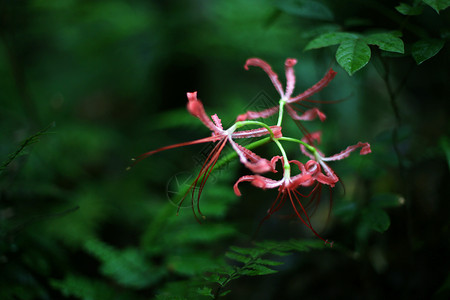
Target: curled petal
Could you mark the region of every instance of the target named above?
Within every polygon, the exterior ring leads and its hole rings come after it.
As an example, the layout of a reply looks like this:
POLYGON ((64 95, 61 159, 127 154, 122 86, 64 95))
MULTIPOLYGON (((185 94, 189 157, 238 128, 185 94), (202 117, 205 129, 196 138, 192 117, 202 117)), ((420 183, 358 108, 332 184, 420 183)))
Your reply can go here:
POLYGON ((326 119, 326 115, 316 108, 313 108, 306 111, 301 115, 298 115, 296 111, 290 106, 286 104, 287 111, 291 117, 295 120, 311 121, 312 120, 318 117, 322 122, 326 119))
MULTIPOLYGON (((236 131, 230 136, 233 138, 249 138, 258 137, 270 134, 270 132, 265 128, 262 127, 260 128, 250 130, 236 131)), ((275 138, 278 138, 282 137, 281 128, 281 126, 270 126, 275 138)))
MULTIPOLYGON (((319 131, 305 135, 301 140, 304 142, 310 145, 312 145, 317 142, 318 143, 320 143, 321 139, 321 132, 319 131)), ((315 156, 306 150, 305 146, 301 144, 300 143, 300 148, 302 153, 306 156, 310 158, 311 160, 315 160, 315 156)), ((322 152, 320 152, 316 147, 316 151, 322 156, 323 156, 322 152)))
POLYGON ((331 69, 330 69, 324 77, 318 82, 313 86, 302 93, 294 97, 287 100, 288 103, 291 103, 301 101, 308 98, 314 94, 318 92, 328 85, 330 81, 334 78, 337 73, 331 69))
POLYGON ((306 166, 307 167, 300 162, 296 160, 293 160, 289 162, 298 166, 301 173, 295 176, 291 177, 291 182, 290 187, 295 188, 298 186, 309 186, 313 184, 314 183, 314 179, 312 175, 308 170, 308 162, 306 166))
POLYGON ((360 155, 365 155, 371 153, 370 143, 365 143, 359 142, 355 145, 353 145, 346 148, 346 149, 339 153, 329 157, 322 158, 323 161, 331 161, 340 160, 349 156, 351 152, 352 152, 358 148, 361 148, 360 153, 360 155))
POLYGON ((262 68, 267 74, 272 82, 274 86, 282 98, 284 95, 282 87, 282 86, 278 79, 278 75, 273 71, 270 65, 266 62, 258 58, 251 58, 246 61, 246 63, 244 67, 247 71, 248 70, 248 66, 254 66, 262 68))
POLYGON ((318 173, 316 179, 320 183, 329 185, 330 187, 334 187, 335 185, 339 180, 337 176, 333 173, 333 176, 322 174, 324 173, 318 173))
POLYGON ((255 119, 260 118, 266 118, 270 116, 271 116, 277 112, 278 112, 279 108, 278 106, 275 106, 261 111, 260 112, 250 111, 248 111, 244 114, 242 114, 237 117, 237 121, 242 121, 255 119))
POLYGON ((194 116, 204 123, 204 125, 208 127, 211 131, 216 132, 218 132, 217 128, 205 112, 203 105, 200 100, 197 99, 197 92, 188 93, 187 94, 188 99, 187 110, 194 116))
POLYGON ((276 164, 278 160, 281 160, 283 163, 283 157, 281 156, 274 156, 271 160, 270 162, 272 166, 274 174, 275 173, 277 172, 276 169, 276 164))
POLYGON ((250 150, 240 145, 235 142, 230 138, 229 139, 230 143, 238 155, 240 159, 241 163, 242 163, 254 173, 264 173, 270 171, 274 171, 273 165, 266 159, 262 158, 250 150))
POLYGON ((233 187, 234 191, 237 196, 241 196, 240 189, 239 191, 238 184, 245 181, 246 181, 259 188, 264 189, 272 189, 281 185, 281 181, 278 181, 274 180, 258 175, 246 175, 241 177, 240 177, 233 187))
POLYGON ((321 132, 319 131, 314 132, 310 133, 303 138, 302 137, 302 141, 309 143, 307 144, 312 144, 316 142, 319 144, 321 143, 321 132))
POLYGON ((286 89, 285 98, 287 99, 291 96, 295 86, 295 82, 296 80, 293 68, 297 61, 296 59, 288 58, 285 62, 285 71, 287 83, 286 81, 286 89))

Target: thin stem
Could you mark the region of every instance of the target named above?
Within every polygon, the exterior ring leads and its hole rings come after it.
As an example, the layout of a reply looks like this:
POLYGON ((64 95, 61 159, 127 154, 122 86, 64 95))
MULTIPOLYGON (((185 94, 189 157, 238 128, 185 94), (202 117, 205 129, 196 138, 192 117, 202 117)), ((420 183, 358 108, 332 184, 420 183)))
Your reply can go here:
POLYGON ((285 100, 281 99, 279 102, 280 105, 279 110, 279 114, 277 124, 277 126, 281 126, 282 120, 283 118, 284 106, 286 102, 285 100))
POLYGON ((301 144, 311 152, 314 154, 318 151, 312 146, 305 142, 294 138, 286 137, 281 137, 277 139, 279 140, 293 142, 301 144))

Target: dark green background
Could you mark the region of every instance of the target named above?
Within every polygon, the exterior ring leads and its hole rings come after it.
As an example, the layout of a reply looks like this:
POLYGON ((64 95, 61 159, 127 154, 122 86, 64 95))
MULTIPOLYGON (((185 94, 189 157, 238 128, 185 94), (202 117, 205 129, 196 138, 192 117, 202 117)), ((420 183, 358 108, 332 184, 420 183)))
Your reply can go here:
MULTIPOLYGON (((422 15, 406 17, 397 12, 392 1, 310 1, 265 1, 244 0, 216 1, 0 1, 0 161, 6 162, 25 139, 53 124, 33 145, 25 148, 0 174, 0 299, 148 299, 159 295, 160 299, 190 298, 187 288, 202 279, 201 275, 228 261, 223 254, 233 245, 251 247, 258 224, 276 196, 276 191, 262 191, 242 183, 243 197, 237 198, 231 189, 235 179, 250 172, 235 162, 218 171, 208 182, 200 204, 207 219, 200 226, 189 208, 180 208, 179 217, 167 197, 175 179, 195 174, 207 145, 199 145, 158 153, 125 172, 131 158, 158 147, 209 136, 211 132, 185 110, 187 92, 197 91, 209 114, 217 113, 227 127, 237 115, 271 101, 278 102, 278 95, 264 72, 256 68, 246 71, 242 68, 247 58, 258 57, 269 62, 284 83, 284 60, 288 57, 298 58, 296 93, 303 91, 319 80, 331 66, 339 74, 315 99, 341 102, 319 106, 329 119, 304 123, 309 130, 323 130, 323 151, 330 155, 360 141, 371 143, 373 153, 364 157, 354 154, 346 160, 330 163, 344 183, 333 190, 333 210, 325 228, 329 206, 327 188, 314 220, 323 236, 335 241, 336 248, 295 254, 277 259, 285 263, 274 276, 243 277, 230 284, 227 299, 309 299, 330 298, 355 299, 406 298, 410 299, 445 298, 449 293, 449 159, 448 114, 450 55, 447 43, 437 55, 417 66, 409 52, 413 43, 423 37, 447 40, 449 33, 449 9, 438 13, 424 5, 422 15), (335 61, 335 47, 304 52, 307 43, 321 33, 335 30, 365 33, 374 30, 402 30, 406 55, 390 55, 373 46, 370 64, 350 77, 335 61), (400 118, 395 117, 392 101, 397 104, 400 118), (390 97, 386 82, 398 93, 390 97)), ((293 212, 289 206, 263 224, 255 241, 315 238, 297 219, 288 217, 293 212)), ((284 135, 300 138, 302 134, 293 122, 286 121, 283 129, 284 135)), ((267 158, 276 153, 275 148, 267 145, 256 151, 267 158)), ((289 146, 289 157, 306 161, 295 147, 289 146)))

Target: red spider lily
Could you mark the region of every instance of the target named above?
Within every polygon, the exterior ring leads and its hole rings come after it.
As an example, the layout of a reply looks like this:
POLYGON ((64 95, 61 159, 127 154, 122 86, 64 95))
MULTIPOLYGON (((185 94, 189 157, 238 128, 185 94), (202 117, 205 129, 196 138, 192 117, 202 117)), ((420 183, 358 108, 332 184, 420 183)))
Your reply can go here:
MULTIPOLYGON (((192 141, 180 143, 163 147, 143 154, 136 158, 136 163, 145 158, 159 152, 170 149, 190 145, 209 142, 218 142, 207 157, 201 168, 199 173, 187 191, 186 194, 190 191, 192 192, 192 208, 197 219, 195 212, 194 205, 195 190, 198 186, 197 199, 197 211, 202 216, 199 206, 199 200, 205 184, 227 142, 231 144, 232 148, 236 151, 242 163, 254 173, 262 173, 270 171, 274 171, 272 163, 240 145, 233 140, 237 138, 251 138, 264 136, 272 133, 267 128, 259 128, 250 130, 236 131, 235 125, 224 131, 220 118, 216 114, 208 117, 200 100, 197 99, 197 92, 187 93, 188 100, 187 109, 192 115, 196 117, 207 127, 212 131, 212 136, 192 141)), ((281 126, 270 126, 273 136, 277 138, 281 137, 281 126)), ((184 199, 184 196, 179 205, 179 210, 184 199)))
MULTIPOLYGON (((305 111, 294 105, 295 104, 299 104, 306 106, 303 102, 305 101, 316 102, 308 99, 309 97, 323 89, 335 77, 336 72, 330 69, 324 77, 312 87, 294 97, 291 97, 294 89, 296 78, 294 73, 293 66, 297 63, 297 59, 288 58, 285 62, 286 84, 286 90, 284 91, 276 73, 272 69, 268 63, 258 58, 249 58, 244 67, 247 71, 249 66, 254 66, 262 68, 267 74, 281 97, 285 102, 286 109, 289 115, 295 120, 312 120, 318 116, 321 121, 325 121, 326 115, 316 108, 312 108, 305 111), (303 113, 300 116, 297 112, 299 111, 303 113)), ((237 120, 239 121, 243 120, 268 117, 274 114, 280 109, 278 105, 259 112, 249 111, 246 113, 238 116, 237 120)))
MULTIPOLYGON (((359 142, 355 145, 349 146, 344 150, 337 154, 327 157, 320 151, 316 147, 316 151, 314 155, 307 151, 304 145, 300 144, 301 151, 313 161, 316 161, 319 165, 317 166, 325 171, 325 174, 320 172, 320 168, 317 178, 318 181, 333 187, 339 180, 338 176, 334 172, 325 162, 330 161, 341 160, 349 156, 351 152, 355 151, 356 149, 361 148, 360 155, 365 155, 371 153, 370 143, 365 143, 359 142)), ((320 143, 321 136, 321 132, 315 132, 305 136, 302 140, 303 141, 311 145, 315 143, 315 142, 320 143)))
MULTIPOLYGON (((316 182, 323 182, 318 178, 320 173, 320 167, 316 161, 311 160, 305 165, 298 161, 293 160, 288 163, 297 165, 300 171, 300 174, 293 176, 290 175, 290 167, 287 171, 285 170, 283 178, 279 181, 264 177, 260 175, 246 175, 238 179, 234 186, 234 191, 237 196, 241 196, 238 184, 245 181, 251 182, 252 185, 262 189, 271 189, 278 188, 278 193, 277 197, 267 212, 267 214, 261 222, 260 225, 274 213, 280 209, 284 204, 288 197, 297 217, 301 220, 303 224, 309 228, 314 234, 326 243, 330 243, 316 232, 311 223, 310 218, 306 210, 311 203, 320 198, 321 184, 317 183, 307 196, 299 192, 299 188, 312 186, 316 182), (311 198, 307 204, 302 204, 301 198, 311 198)), ((279 156, 272 158, 271 162, 274 164, 280 159, 284 162, 283 158, 279 156)))

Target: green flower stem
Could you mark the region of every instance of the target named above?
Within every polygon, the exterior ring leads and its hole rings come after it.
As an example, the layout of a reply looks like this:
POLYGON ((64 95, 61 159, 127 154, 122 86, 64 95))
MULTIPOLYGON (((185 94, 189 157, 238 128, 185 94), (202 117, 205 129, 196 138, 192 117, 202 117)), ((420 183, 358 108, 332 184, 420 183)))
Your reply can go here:
POLYGON ((293 142, 301 144, 307 148, 308 150, 308 151, 312 152, 312 153, 314 156, 317 151, 314 147, 308 144, 307 143, 300 140, 288 137, 281 137, 277 139, 279 140, 293 142))
POLYGON ((285 100, 281 99, 279 102, 280 105, 279 110, 279 114, 278 119, 277 126, 281 126, 282 120, 283 118, 284 106, 286 102, 285 100))

